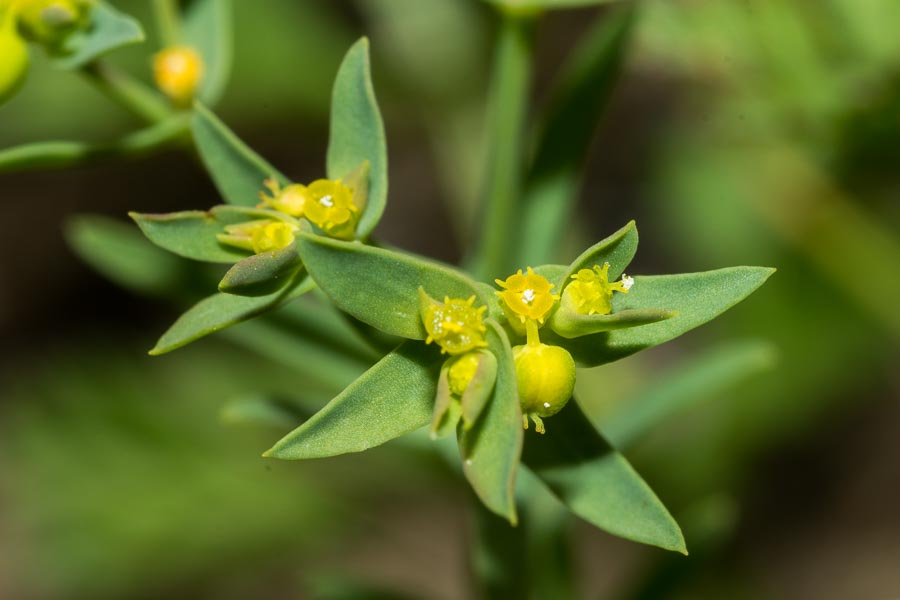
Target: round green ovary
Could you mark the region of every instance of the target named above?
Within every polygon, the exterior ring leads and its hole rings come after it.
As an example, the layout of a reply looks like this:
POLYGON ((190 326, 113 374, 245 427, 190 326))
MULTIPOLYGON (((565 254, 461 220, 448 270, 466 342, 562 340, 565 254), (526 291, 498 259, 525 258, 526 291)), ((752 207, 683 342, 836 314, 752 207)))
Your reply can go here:
POLYGON ((572 395, 575 381, 575 364, 570 354, 564 348, 543 344, 517 346, 513 349, 517 378, 519 400, 524 414, 547 417, 555 414, 564 407, 572 395))

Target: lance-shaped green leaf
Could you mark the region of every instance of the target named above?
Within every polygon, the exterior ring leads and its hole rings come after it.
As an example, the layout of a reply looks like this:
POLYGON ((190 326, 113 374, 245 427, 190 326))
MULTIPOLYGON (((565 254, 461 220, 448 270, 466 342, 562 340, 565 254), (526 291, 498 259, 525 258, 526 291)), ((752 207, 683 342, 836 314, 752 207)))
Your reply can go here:
POLYGON ((285 248, 258 254, 245 258, 234 264, 228 271, 220 282, 218 288, 220 292, 249 296, 259 296, 273 293, 288 284, 295 276, 302 265, 297 249, 296 241, 285 248))
POLYGON ((357 226, 357 236, 364 239, 371 233, 384 211, 387 195, 387 154, 385 133, 381 115, 377 104, 371 79, 368 40, 363 37, 348 50, 338 71, 333 88, 329 143, 327 153, 327 174, 330 179, 343 179, 365 161, 369 161, 370 169, 367 205, 357 226))
POLYGON ((433 410, 430 432, 432 440, 445 437, 456 431, 456 427, 461 416, 461 407, 459 401, 451 393, 449 381, 449 363, 444 361, 439 374, 433 410))
POLYGON ((293 282, 285 289, 263 296, 246 296, 218 293, 203 299, 179 317, 173 325, 161 336, 156 345, 150 352, 151 356, 169 352, 207 335, 226 328, 273 309, 290 300, 312 289, 314 285, 311 279, 299 273, 293 282))
POLYGON ((596 24, 581 38, 551 89, 546 112, 540 118, 541 125, 534 144, 535 154, 525 186, 521 209, 522 230, 519 236, 519 258, 523 264, 534 264, 555 256, 568 229, 581 182, 584 162, 594 133, 616 85, 633 27, 636 10, 633 4, 616 11, 605 11, 595 18, 596 24))
POLYGON ((435 349, 418 342, 404 342, 394 351, 388 354, 305 423, 276 443, 264 456, 285 459, 302 459, 319 458, 366 450, 427 425, 431 421, 433 403, 435 396, 439 357, 435 349))
POLYGON ((78 215, 67 220, 65 228, 66 240, 79 257, 103 275, 117 284, 139 293, 157 296, 166 296, 185 282, 184 263, 177 257, 153 245, 130 224, 99 215, 78 215))
POLYGON ((281 185, 289 185, 290 181, 244 143, 217 117, 200 103, 196 103, 192 123, 192 129, 196 145, 202 160, 221 195, 227 203, 245 206, 255 206, 259 201, 259 193, 263 188, 263 181, 268 178, 275 178, 281 185))
POLYGON ((479 305, 488 303, 481 297, 474 283, 459 272, 432 262, 393 251, 364 245, 358 242, 346 242, 301 232, 298 236, 301 257, 312 278, 339 308, 363 322, 389 334, 411 339, 425 339, 426 333, 419 314, 419 286, 433 297, 468 298, 475 294, 479 305))
POLYGON ((523 454, 523 461, 554 494, 575 514, 600 528, 618 536, 670 550, 686 553, 684 538, 678 525, 657 496, 623 456, 616 451, 593 426, 573 398, 561 411, 548 420, 545 435, 528 435, 523 454))
POLYGON ((647 309, 625 310, 609 314, 582 315, 574 311, 569 307, 563 305, 554 312, 548 323, 551 329, 556 333, 565 338, 574 338, 596 333, 650 324, 668 319, 677 315, 676 311, 657 309, 647 309))
POLYGON ((474 426, 491 397, 496 382, 498 369, 498 360, 492 352, 484 350, 474 351, 478 364, 474 377, 469 383, 461 399, 462 417, 462 425, 465 430, 469 430, 474 426))
POLYGON ((247 257, 248 252, 219 243, 216 235, 223 233, 224 223, 215 217, 211 212, 199 211, 185 211, 165 214, 145 214, 130 212, 129 216, 135 221, 147 238, 157 245, 178 255, 195 260, 222 263, 234 263, 247 257))
POLYGON ((232 2, 228 0, 193 0, 185 10, 182 21, 182 35, 186 44, 194 48, 202 57, 204 70, 198 97, 205 103, 211 105, 216 103, 224 90, 230 74, 232 55, 232 2))
POLYGON ((497 359, 497 375, 492 396, 472 429, 458 428, 458 438, 464 473, 478 496, 489 509, 515 524, 517 520, 514 494, 516 474, 521 457, 523 436, 522 415, 517 393, 515 365, 509 341, 501 327, 492 321, 488 321, 486 338, 489 349, 497 359))
POLYGON ((578 364, 585 366, 594 366, 614 361, 639 351, 668 341, 714 318, 739 302, 761 286, 775 270, 770 268, 743 266, 689 274, 635 277, 633 286, 628 294, 616 294, 613 300, 613 312, 664 308, 677 311, 677 315, 666 320, 646 325, 589 335, 568 340, 558 337, 547 331, 547 342, 561 345, 570 351, 578 364))
POLYGON ((139 22, 132 17, 121 12, 105 2, 99 1, 91 7, 90 24, 86 29, 73 32, 65 41, 62 50, 64 56, 55 62, 63 69, 76 69, 88 64, 108 52, 124 46, 144 41, 145 36, 139 22))
POLYGON ((703 354, 671 368, 668 372, 654 375, 652 385, 641 390, 637 397, 630 398, 602 424, 603 431, 617 448, 625 450, 656 426, 665 423, 671 416, 707 400, 717 397, 753 376, 771 368, 776 360, 776 351, 771 343, 758 340, 750 340, 723 344, 707 350, 703 354))

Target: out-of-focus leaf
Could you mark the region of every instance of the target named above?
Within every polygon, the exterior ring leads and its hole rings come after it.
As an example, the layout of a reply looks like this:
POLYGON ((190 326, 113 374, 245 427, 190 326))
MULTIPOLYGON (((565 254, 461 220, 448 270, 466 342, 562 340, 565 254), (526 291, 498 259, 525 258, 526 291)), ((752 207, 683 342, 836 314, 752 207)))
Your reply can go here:
POLYGON ((260 393, 251 393, 230 399, 222 409, 220 416, 222 420, 230 424, 252 424, 270 427, 284 428, 294 426, 298 419, 304 419, 311 416, 297 406, 260 393))
POLYGON ((111 142, 92 143, 73 141, 50 141, 25 144, 0 151, 0 173, 25 170, 68 168, 82 165, 106 158, 123 156, 138 157, 177 141, 186 134, 187 126, 185 119, 180 115, 151 126, 133 132, 111 142))
POLYGON ((589 315, 584 315, 568 310, 564 306, 554 312, 548 324, 554 332, 565 338, 573 338, 596 333, 650 324, 668 319, 678 315, 675 311, 652 309, 626 310, 604 315, 599 314, 589 315))
MULTIPOLYGON (((468 298, 473 295, 480 297, 474 283, 462 274, 438 264, 392 251, 364 245, 358 242, 345 242, 301 232, 298 236, 301 257, 312 278, 338 307, 361 321, 387 333, 410 339, 423 339, 427 336, 419 314, 419 286, 433 297, 468 298)), ((480 299, 480 304, 487 304, 486 300, 480 299)))
POLYGON ((628 401, 603 424, 603 431, 618 449, 626 449, 642 435, 674 414, 696 403, 717 395, 748 378, 771 367, 775 360, 775 352, 772 344, 760 341, 745 341, 717 347, 690 360, 688 364, 679 364, 669 372, 655 377, 650 387, 628 401))
POLYGON ((193 0, 185 10, 182 21, 182 34, 187 45, 197 50, 203 60, 204 72, 198 96, 206 105, 213 105, 218 101, 228 81, 231 67, 232 51, 232 0, 193 0))
POLYGON ((439 357, 434 349, 418 342, 405 342, 377 363, 309 420, 275 444, 264 456, 285 459, 304 459, 325 457, 366 450, 424 426, 430 423, 438 373, 439 357))
POLYGON ((66 239, 75 252, 87 263, 103 275, 119 285, 139 293, 159 296, 166 295, 180 286, 183 274, 182 261, 173 255, 154 246, 129 223, 124 223, 101 215, 79 215, 69 219, 65 228, 66 239))
POLYGON ((485 2, 495 5, 513 13, 543 10, 556 10, 603 5, 614 3, 621 0, 484 0, 485 2))
POLYGON ((688 274, 634 277, 635 283, 628 294, 616 294, 613 300, 613 312, 629 310, 660 309, 678 311, 677 316, 652 324, 589 335, 573 339, 556 338, 547 331, 548 343, 557 343, 571 352, 578 365, 591 366, 607 363, 670 340, 714 318, 739 302, 761 286, 775 269, 760 267, 733 267, 712 271, 688 274))
POLYGON ((522 227, 518 255, 523 264, 534 264, 555 258, 571 219, 572 208, 576 201, 584 163, 596 125, 600 120, 617 81, 631 35, 636 13, 633 6, 628 6, 614 13, 604 12, 579 44, 553 88, 546 112, 540 119, 541 125, 535 145, 536 151, 526 182, 522 208, 522 227))
POLYGON ((623 456, 616 451, 591 424, 573 398, 560 412, 547 421, 545 435, 528 435, 523 454, 523 461, 573 513, 602 529, 618 536, 686 554, 685 542, 679 526, 657 496, 623 456))
POLYGON ((482 502, 492 511, 505 518, 514 526, 517 521, 515 498, 515 478, 521 456, 523 435, 522 416, 517 393, 515 365, 509 341, 502 329, 494 322, 488 320, 486 339, 489 349, 497 359, 497 376, 493 393, 482 414, 471 429, 460 428, 458 440, 465 475, 482 502))
POLYGON ((95 3, 91 10, 89 27, 82 31, 73 32, 66 40, 62 48, 64 56, 57 61, 58 66, 65 69, 77 69, 95 60, 104 54, 120 47, 144 41, 145 35, 139 22, 132 17, 123 13, 102 0, 95 3))
POLYGON ((338 71, 333 88, 330 137, 327 154, 327 174, 330 179, 342 179, 366 161, 370 163, 367 205, 357 226, 357 237, 366 238, 378 222, 384 210, 387 197, 387 147, 382 118, 377 104, 371 79, 368 40, 364 37, 349 49, 338 71))
POLYGON ((283 185, 288 185, 290 181, 237 137, 223 122, 199 102, 195 106, 192 127, 195 141, 203 163, 225 201, 229 203, 244 206, 255 206, 259 201, 259 193, 263 189, 263 181, 268 178, 274 178, 283 185))
POLYGON ((301 273, 287 288, 268 295, 250 297, 218 293, 203 299, 179 317, 173 325, 161 336, 156 345, 150 352, 151 356, 169 352, 207 335, 228 327, 273 309, 283 303, 309 291, 315 284, 301 273))
POLYGON ((219 243, 216 236, 224 231, 224 225, 209 212, 201 211, 185 211, 165 214, 142 214, 130 211, 129 216, 134 220, 148 239, 160 247, 179 255, 193 260, 231 264, 246 258, 248 252, 219 243))
POLYGON ((283 287, 292 280, 302 264, 297 249, 296 241, 285 248, 258 254, 245 258, 234 264, 219 283, 219 291, 226 293, 248 296, 257 296, 269 294, 283 287))

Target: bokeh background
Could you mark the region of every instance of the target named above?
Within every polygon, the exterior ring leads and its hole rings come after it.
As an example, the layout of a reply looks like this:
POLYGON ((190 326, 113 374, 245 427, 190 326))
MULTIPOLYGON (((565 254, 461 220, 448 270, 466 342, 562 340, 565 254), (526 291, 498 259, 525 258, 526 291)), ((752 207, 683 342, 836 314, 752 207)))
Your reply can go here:
MULTIPOLYGON (((576 598, 892 598, 900 596, 900 377, 897 372, 900 331, 900 14, 895 0, 641 0, 629 53, 587 158, 576 218, 559 260, 636 218, 643 242, 629 274, 688 272, 739 264, 773 265, 779 270, 761 290, 720 319, 665 346, 580 375, 583 402, 597 423, 618 443, 683 525, 691 555, 685 558, 611 537, 580 522, 568 522, 576 598), (633 431, 634 414, 670 406, 651 428, 633 431)), ((130 240, 126 211, 163 212, 218 204, 216 190, 189 152, 175 148, 128 161, 108 161, 63 171, 0 173, 0 524, 0 598, 472 598, 473 519, 467 489, 428 447, 400 442, 362 454, 300 464, 263 460, 258 455, 286 431, 282 415, 255 414, 257 394, 278 398, 299 413, 323 405, 331 393, 276 335, 266 349, 250 348, 241 326, 160 358, 145 354, 183 306, 170 298, 199 292, 198 272, 148 249, 148 258, 168 268, 164 289, 131 266, 113 282, 86 263, 76 215, 104 215, 119 221, 130 240)), ((489 5, 471 0, 269 0, 235 3, 233 75, 217 112, 244 140, 297 181, 313 180, 323 171, 331 81, 345 49, 362 33, 371 37, 375 85, 388 131, 391 187, 389 206, 376 235, 397 246, 455 263, 465 254, 481 191, 484 108, 496 18, 489 5)), ((34 52, 32 74, 21 94, 0 110, 0 147, 49 139, 106 140, 133 129, 137 123, 73 74, 58 72, 34 52)), ((548 13, 537 26, 532 106, 539 111, 562 63, 595 21, 611 18, 613 6, 548 13)), ((113 3, 149 25, 148 43, 117 51, 110 60, 149 82, 154 39, 148 3, 125 0, 113 3)), ((328 339, 314 359, 328 364, 328 339)), ((342 371, 348 382, 366 366, 342 371)))

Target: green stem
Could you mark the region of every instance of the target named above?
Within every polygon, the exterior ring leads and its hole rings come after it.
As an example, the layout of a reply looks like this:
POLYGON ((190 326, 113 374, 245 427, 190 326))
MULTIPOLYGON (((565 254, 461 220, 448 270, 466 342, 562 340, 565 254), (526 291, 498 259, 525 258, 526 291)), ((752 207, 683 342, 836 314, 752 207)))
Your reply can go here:
POLYGON ((164 47, 176 45, 180 43, 181 37, 181 32, 180 13, 178 9, 177 0, 154 0, 154 10, 161 41, 164 47))
POLYGON ((474 274, 481 279, 501 276, 514 268, 512 236, 516 229, 517 218, 516 209, 522 179, 523 132, 528 102, 532 53, 531 18, 512 14, 503 14, 494 58, 487 126, 489 149, 489 168, 483 204, 484 211, 480 227, 480 237, 471 264, 474 274))
POLYGON ((126 108, 136 116, 152 124, 166 120, 174 114, 170 106, 161 96, 141 82, 101 61, 96 61, 84 67, 81 71, 99 90, 112 100, 126 108))
POLYGON ((0 173, 26 170, 70 168, 91 163, 114 156, 119 157, 123 156, 134 157, 148 154, 157 149, 187 138, 189 122, 187 116, 177 116, 170 119, 134 132, 110 143, 91 143, 68 141, 56 141, 32 143, 0 151, 0 173))

